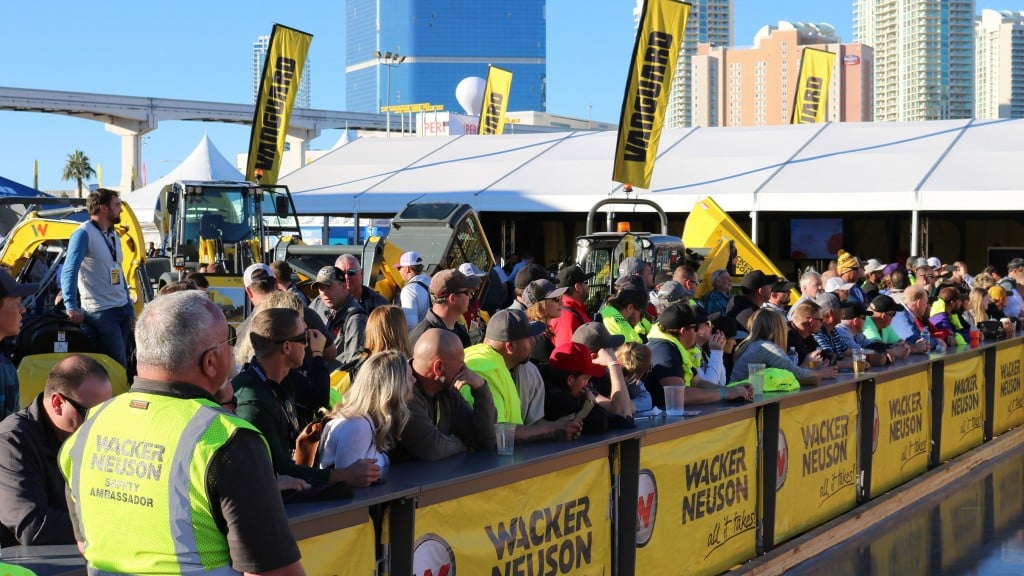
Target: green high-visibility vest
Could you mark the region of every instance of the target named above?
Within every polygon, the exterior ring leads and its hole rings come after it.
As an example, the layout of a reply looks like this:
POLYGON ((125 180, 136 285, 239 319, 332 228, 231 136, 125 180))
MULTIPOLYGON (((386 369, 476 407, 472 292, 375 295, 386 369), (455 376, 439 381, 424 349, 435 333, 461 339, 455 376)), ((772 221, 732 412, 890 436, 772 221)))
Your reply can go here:
POLYGON ((238 574, 231 567, 227 538, 218 528, 211 510, 206 484, 207 470, 215 453, 242 427, 259 433, 255 427, 206 399, 183 399, 141 392, 130 392, 118 396, 91 410, 89 418, 62 447, 59 460, 62 472, 71 489, 72 498, 84 538, 89 574, 186 574, 205 570, 204 574, 238 574))
POLYGON ((36 573, 26 568, 10 564, 0 563, 0 576, 36 576, 36 573))

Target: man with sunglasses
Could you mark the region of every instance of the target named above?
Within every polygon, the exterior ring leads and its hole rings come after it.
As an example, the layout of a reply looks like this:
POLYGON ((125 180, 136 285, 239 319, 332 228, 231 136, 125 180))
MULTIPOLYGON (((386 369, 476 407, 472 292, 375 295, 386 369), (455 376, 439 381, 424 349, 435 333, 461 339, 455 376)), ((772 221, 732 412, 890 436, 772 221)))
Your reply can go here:
POLYGON ((364 284, 364 272, 359 260, 356 256, 349 254, 342 254, 336 260, 334 264, 341 272, 353 297, 365 311, 369 315, 375 308, 389 304, 381 294, 364 284))
POLYGON ((237 401, 236 414, 253 425, 262 433, 268 444, 275 472, 311 482, 330 483, 345 481, 354 486, 367 486, 381 476, 375 459, 358 461, 347 469, 318 469, 296 464, 292 456, 298 437, 303 428, 296 410, 293 386, 289 374, 302 366, 308 342, 315 354, 321 352, 327 340, 319 331, 308 329, 298 312, 283 308, 267 308, 254 315, 250 324, 248 335, 254 350, 254 359, 231 381, 237 401))
POLYGON ((69 489, 69 506, 76 539, 92 573, 154 574, 233 571, 254 574, 303 575, 299 551, 284 510, 265 439, 255 427, 224 409, 214 399, 235 372, 229 327, 221 308, 200 291, 189 290, 162 296, 145 306, 136 327, 138 374, 130 390, 91 410, 89 419, 64 443, 58 460, 69 489))
POLYGON ((65 487, 58 464, 58 452, 62 443, 84 422, 89 409, 109 399, 113 394, 106 370, 95 360, 85 355, 72 355, 57 363, 48 376, 44 390, 23 410, 9 416, 0 423, 0 497, 0 546, 73 544, 75 540, 65 494, 65 487))
POLYGON ((472 345, 467 328, 459 320, 468 310, 474 293, 481 283, 481 278, 469 277, 456 269, 446 269, 434 274, 430 281, 431 307, 422 321, 412 328, 409 335, 410 345, 415 346, 417 340, 427 329, 438 328, 452 332, 458 337, 464 349, 472 345))

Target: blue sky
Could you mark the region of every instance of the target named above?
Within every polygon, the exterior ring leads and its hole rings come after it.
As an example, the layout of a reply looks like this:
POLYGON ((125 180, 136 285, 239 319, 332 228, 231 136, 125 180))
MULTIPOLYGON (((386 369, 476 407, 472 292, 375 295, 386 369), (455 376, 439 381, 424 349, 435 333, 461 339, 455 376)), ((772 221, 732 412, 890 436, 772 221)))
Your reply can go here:
MULTIPOLYGON (((4 45, 15 48, 0 67, 0 86, 243 103, 251 102, 251 44, 258 35, 269 34, 274 21, 314 34, 310 52, 313 108, 344 109, 344 0, 313 0, 228 2, 184 0, 153 2, 106 0, 102 2, 13 2, 4 7, 4 45)), ((590 104, 594 120, 616 122, 633 41, 632 0, 547 0, 548 68, 548 112, 586 118, 590 104)), ((34 158, 39 160, 39 180, 41 189, 73 188, 73 182, 61 182, 60 173, 67 155, 79 147, 103 170, 105 185, 117 185, 120 173, 120 138, 106 131, 100 122, 47 114, 0 111, 0 175, 32 185, 34 158)), ((143 141, 143 158, 150 182, 168 172, 192 150, 205 132, 232 163, 236 153, 246 151, 250 130, 247 126, 178 121, 163 123, 143 141)), ((852 40, 852 0, 734 0, 734 44, 748 46, 759 27, 780 20, 833 23, 844 41, 852 40)), ((978 1, 978 7, 1024 10, 1024 0, 1006 0, 998 4, 978 1)), ((329 130, 311 144, 313 148, 329 148, 340 134, 329 130)))

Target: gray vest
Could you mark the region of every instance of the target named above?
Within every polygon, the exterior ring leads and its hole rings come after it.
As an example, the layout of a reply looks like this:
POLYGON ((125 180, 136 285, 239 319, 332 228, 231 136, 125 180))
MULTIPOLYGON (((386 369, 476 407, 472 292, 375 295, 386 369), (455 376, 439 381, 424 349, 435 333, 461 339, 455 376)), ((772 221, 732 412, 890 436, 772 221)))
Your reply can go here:
POLYGON ((122 306, 129 301, 125 275, 120 263, 123 257, 121 245, 117 235, 111 230, 106 237, 91 220, 82 224, 78 229, 84 229, 88 238, 88 246, 80 268, 77 280, 81 308, 88 312, 96 312, 122 306))

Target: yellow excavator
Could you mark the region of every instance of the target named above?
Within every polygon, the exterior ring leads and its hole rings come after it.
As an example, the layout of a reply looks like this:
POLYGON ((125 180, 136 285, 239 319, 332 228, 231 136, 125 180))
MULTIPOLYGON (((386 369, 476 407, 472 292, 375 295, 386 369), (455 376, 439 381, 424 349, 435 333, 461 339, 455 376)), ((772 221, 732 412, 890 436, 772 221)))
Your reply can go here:
MULTIPOLYGON (((68 243, 72 233, 88 218, 84 200, 46 197, 0 199, 0 210, 8 217, 17 217, 12 227, 5 230, 0 248, 0 265, 6 266, 19 283, 39 283, 37 292, 21 299, 26 311, 19 336, 14 341, 12 355, 18 367, 22 405, 27 404, 43 389, 47 375, 54 364, 69 353, 85 353, 97 359, 108 370, 115 394, 127 390, 127 376, 124 368, 105 355, 92 352, 93 346, 77 326, 69 321, 60 309, 59 274, 67 255, 68 243)), ((123 256, 122 265, 137 315, 154 296, 145 266, 145 250, 141 228, 135 214, 127 203, 122 203, 121 222, 114 226, 120 238, 123 256)))

